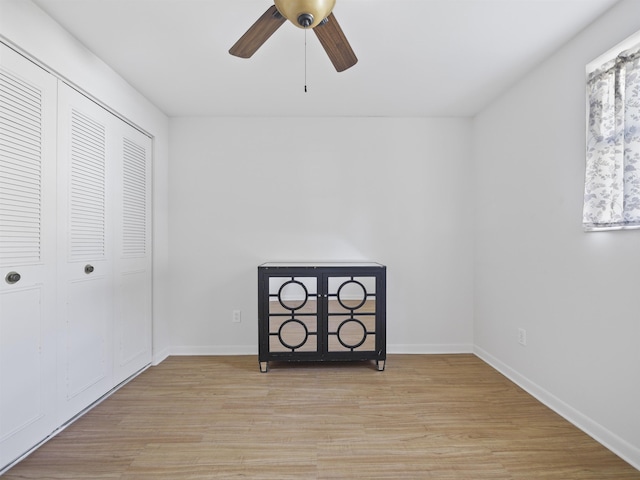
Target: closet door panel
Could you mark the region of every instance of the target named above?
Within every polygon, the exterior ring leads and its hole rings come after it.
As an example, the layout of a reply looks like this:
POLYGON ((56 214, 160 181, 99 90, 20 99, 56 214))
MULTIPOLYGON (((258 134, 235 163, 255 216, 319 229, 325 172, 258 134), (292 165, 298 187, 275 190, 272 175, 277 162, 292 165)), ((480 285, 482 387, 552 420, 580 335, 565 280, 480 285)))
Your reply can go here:
POLYGON ((113 217, 111 193, 112 167, 109 163, 113 116, 96 104, 71 88, 61 83, 59 88, 58 117, 59 135, 58 139, 59 179, 59 273, 60 363, 59 382, 61 423, 69 419, 110 390, 113 385, 112 351, 113 339, 113 245, 111 239, 113 217))
POLYGON ((151 280, 151 160, 152 144, 151 139, 124 122, 120 122, 117 130, 118 166, 117 181, 115 187, 116 219, 115 246, 116 250, 115 343, 115 362, 114 369, 116 384, 124 380, 151 362, 152 355, 151 280))
POLYGON ((116 332, 115 371, 115 382, 119 383, 147 365, 151 363, 150 309, 149 305, 150 295, 148 285, 148 275, 146 271, 123 272, 118 278, 118 301, 116 305, 117 310, 115 328, 116 332))
MULTIPOLYGON (((71 280, 68 287, 66 331, 67 341, 65 345, 66 395, 67 402, 83 395, 85 391, 90 391, 95 387, 101 392, 100 385, 110 380, 108 345, 110 325, 109 308, 110 299, 105 293, 105 289, 109 288, 107 277, 99 274, 90 280, 71 280)), ((108 390, 110 385, 106 384, 104 391, 108 390)))
POLYGON ((56 349, 55 320, 56 290, 56 138, 56 79, 42 69, 0 43, 0 469, 31 448, 56 428, 56 349))

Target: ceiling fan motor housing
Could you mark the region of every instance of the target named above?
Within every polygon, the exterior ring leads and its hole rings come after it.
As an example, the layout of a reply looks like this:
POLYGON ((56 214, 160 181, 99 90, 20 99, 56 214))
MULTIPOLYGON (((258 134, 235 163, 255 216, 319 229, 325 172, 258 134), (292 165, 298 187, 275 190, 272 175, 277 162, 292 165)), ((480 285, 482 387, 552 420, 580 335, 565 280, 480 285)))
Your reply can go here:
POLYGON ((298 24, 304 28, 308 28, 309 26, 313 24, 314 18, 312 14, 306 13, 302 13, 297 19, 298 24))
POLYGON ((327 18, 334 8, 336 0, 275 0, 275 6, 282 15, 300 28, 314 28, 327 18))

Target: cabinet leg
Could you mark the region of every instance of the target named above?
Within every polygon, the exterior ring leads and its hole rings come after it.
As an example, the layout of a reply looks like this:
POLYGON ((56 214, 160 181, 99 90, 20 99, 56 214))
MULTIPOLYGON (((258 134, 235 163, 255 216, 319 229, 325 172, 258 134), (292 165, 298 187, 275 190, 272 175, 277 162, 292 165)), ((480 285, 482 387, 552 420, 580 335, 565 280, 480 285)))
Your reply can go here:
POLYGON ((377 360, 376 363, 378 371, 384 371, 385 367, 385 360, 377 360))
POLYGON ((260 371, 261 373, 265 373, 268 372, 268 362, 259 362, 260 371))

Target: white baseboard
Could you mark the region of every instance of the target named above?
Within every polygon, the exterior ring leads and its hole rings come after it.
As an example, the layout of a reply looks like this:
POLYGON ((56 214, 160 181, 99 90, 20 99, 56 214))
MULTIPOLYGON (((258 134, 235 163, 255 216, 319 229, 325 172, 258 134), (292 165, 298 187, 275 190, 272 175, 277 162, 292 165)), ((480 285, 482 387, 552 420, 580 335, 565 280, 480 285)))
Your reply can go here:
POLYGON ((626 441, 552 394, 516 371, 476 345, 473 352, 481 359, 504 375, 538 400, 617 455, 640 471, 640 449, 626 441))
MULTIPOLYGON (((175 346, 166 350, 167 354, 162 359, 169 355, 183 356, 202 355, 258 355, 257 346, 253 345, 237 345, 227 346, 215 345, 213 346, 175 346)), ((473 345, 469 344, 398 344, 394 345, 388 345, 387 350, 387 354, 449 354, 474 353, 473 345)))
POLYGON ((168 347, 158 352, 154 352, 153 354, 152 361, 152 366, 157 366, 169 356, 171 355, 171 351, 168 347))
POLYGON ((257 346, 253 345, 214 345, 210 346, 175 346, 170 349, 171 355, 180 356, 196 356, 200 355, 205 356, 240 355, 258 355, 257 346))
POLYGON ((472 344, 396 344, 387 346, 387 354, 457 354, 474 353, 473 346, 472 344))

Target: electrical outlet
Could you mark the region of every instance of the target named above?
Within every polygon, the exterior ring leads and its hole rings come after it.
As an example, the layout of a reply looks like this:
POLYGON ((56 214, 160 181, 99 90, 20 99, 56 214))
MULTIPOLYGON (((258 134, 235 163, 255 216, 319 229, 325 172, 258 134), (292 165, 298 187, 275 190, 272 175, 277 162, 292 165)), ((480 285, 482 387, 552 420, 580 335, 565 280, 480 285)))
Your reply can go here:
POLYGON ((518 331, 518 343, 521 345, 526 346, 527 344, 527 333, 525 329, 521 328, 519 328, 518 331))
POLYGON ((233 310, 232 319, 233 323, 241 323, 241 311, 239 310, 233 310))

